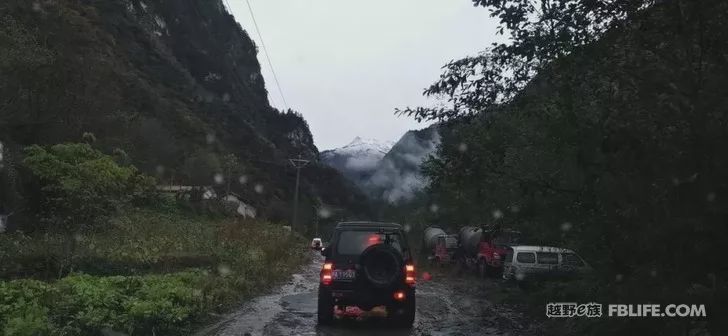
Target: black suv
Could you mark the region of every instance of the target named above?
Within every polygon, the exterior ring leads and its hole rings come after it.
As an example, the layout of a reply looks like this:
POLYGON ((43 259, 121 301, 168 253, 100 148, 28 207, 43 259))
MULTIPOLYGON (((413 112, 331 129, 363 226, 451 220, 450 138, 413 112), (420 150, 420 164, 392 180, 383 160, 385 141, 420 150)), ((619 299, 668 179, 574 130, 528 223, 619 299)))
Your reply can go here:
POLYGON ((330 244, 321 252, 326 258, 320 274, 320 280, 318 296, 318 324, 327 324, 332 323, 335 305, 344 310, 346 306, 356 306, 363 310, 369 310, 377 306, 386 306, 388 318, 399 326, 408 327, 413 324, 415 316, 415 291, 416 275, 412 258, 407 242, 405 233, 401 225, 388 223, 360 222, 344 222, 337 225, 330 244))

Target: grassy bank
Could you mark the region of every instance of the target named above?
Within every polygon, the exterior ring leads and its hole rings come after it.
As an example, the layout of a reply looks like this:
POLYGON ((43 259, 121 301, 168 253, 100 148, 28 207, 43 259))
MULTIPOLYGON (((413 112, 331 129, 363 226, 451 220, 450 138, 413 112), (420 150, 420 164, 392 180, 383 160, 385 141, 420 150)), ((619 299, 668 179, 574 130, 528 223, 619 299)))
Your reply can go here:
POLYGON ((71 237, 75 242, 72 255, 67 254, 68 239, 61 236, 48 234, 29 236, 17 233, 0 237, 0 274, 4 280, 0 280, 0 330, 3 335, 94 335, 115 330, 130 335, 165 335, 184 334, 197 322, 207 319, 210 312, 221 312, 243 299, 265 291, 278 281, 286 279, 307 257, 304 241, 288 235, 277 225, 254 221, 238 221, 228 218, 197 215, 176 210, 154 210, 130 209, 112 220, 110 226, 104 230, 71 237))

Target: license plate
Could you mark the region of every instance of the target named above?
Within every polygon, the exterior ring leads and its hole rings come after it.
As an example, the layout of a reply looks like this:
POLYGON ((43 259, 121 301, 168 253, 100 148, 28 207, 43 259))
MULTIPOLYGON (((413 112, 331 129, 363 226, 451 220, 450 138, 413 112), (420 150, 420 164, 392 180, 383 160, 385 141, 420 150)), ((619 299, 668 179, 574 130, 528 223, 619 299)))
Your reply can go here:
POLYGON ((333 280, 351 280, 355 279, 356 275, 356 271, 352 269, 348 270, 333 270, 332 275, 333 280))

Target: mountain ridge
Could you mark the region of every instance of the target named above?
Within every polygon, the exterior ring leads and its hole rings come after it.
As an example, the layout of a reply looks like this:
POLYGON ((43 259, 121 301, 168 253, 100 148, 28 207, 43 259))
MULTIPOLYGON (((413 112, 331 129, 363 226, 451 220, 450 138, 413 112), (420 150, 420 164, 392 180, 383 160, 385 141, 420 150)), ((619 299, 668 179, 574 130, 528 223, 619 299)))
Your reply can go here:
MULTIPOLYGON (((24 147, 33 144, 45 145, 81 141, 84 134, 94 134, 94 146, 107 153, 122 152, 137 168, 162 180, 177 184, 210 185, 229 158, 234 159, 236 168, 247 183, 233 183, 230 188, 250 201, 272 221, 288 221, 291 217, 295 171, 286 160, 300 155, 312 159, 319 155, 306 121, 295 111, 280 111, 270 106, 254 42, 220 1, 107 0, 35 2, 9 0, 0 9, 0 48, 10 51, 0 56, 0 96, 15 98, 0 106, 0 142, 5 144, 5 174, 16 176, 24 147)), ((358 209, 367 200, 336 171, 315 163, 302 172, 302 207, 323 203, 346 209, 358 209)), ((22 175, 15 188, 0 192, 0 201, 6 208, 22 208, 23 197, 22 175)), ((303 214, 309 222, 315 214, 303 214)))

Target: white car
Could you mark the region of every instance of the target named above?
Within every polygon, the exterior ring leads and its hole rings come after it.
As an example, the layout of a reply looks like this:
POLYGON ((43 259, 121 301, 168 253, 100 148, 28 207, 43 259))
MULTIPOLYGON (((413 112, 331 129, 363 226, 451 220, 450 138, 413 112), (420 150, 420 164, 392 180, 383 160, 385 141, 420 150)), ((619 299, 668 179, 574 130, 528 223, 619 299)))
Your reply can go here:
POLYGON ((317 250, 321 250, 323 248, 323 244, 321 238, 313 238, 312 242, 311 243, 311 249, 317 250))
POLYGON ((582 274, 591 270, 591 268, 580 256, 573 251, 568 249, 556 247, 542 246, 511 246, 504 259, 503 279, 521 281, 529 279, 541 278, 567 277, 582 274))

